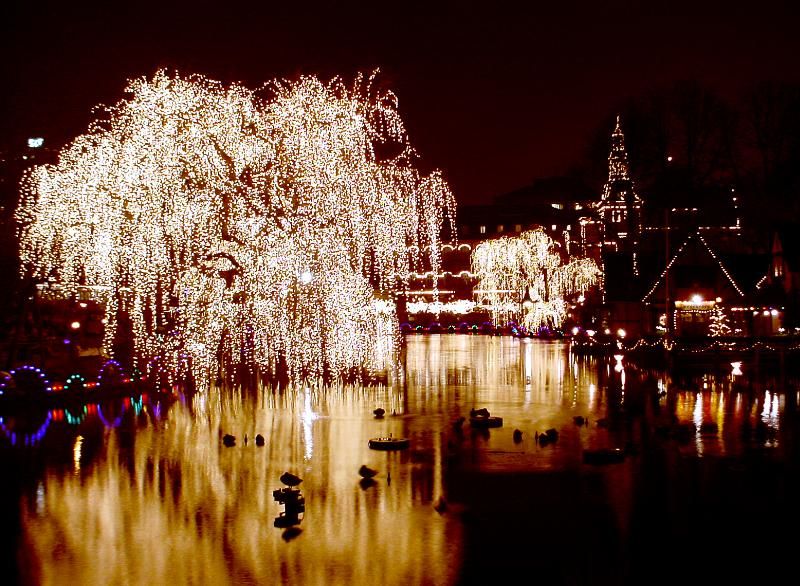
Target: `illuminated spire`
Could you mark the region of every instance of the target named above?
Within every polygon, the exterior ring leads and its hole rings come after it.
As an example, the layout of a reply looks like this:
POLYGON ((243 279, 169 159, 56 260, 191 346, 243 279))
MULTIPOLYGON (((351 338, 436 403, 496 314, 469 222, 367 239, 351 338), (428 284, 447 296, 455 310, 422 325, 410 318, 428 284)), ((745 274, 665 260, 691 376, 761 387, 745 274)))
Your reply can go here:
POLYGON ((608 180, 604 186, 600 203, 601 207, 610 203, 617 202, 621 205, 629 205, 641 202, 640 198, 634 189, 632 180, 630 179, 628 157, 625 145, 624 135, 621 128, 621 118, 617 115, 615 128, 611 136, 611 147, 609 155, 609 165, 608 180))
POLYGON ((608 181, 611 182, 619 180, 629 180, 628 156, 625 148, 624 135, 621 129, 620 120, 620 115, 616 116, 616 125, 611 137, 611 148, 609 156, 609 166, 608 181))
POLYGON ((617 115, 615 128, 611 136, 611 149, 609 155, 609 165, 608 180, 604 185, 600 201, 597 206, 604 224, 605 236, 605 243, 615 250, 626 250, 632 253, 633 274, 638 275, 637 253, 639 236, 641 232, 641 199, 635 190, 629 172, 628 158, 619 114, 617 115))

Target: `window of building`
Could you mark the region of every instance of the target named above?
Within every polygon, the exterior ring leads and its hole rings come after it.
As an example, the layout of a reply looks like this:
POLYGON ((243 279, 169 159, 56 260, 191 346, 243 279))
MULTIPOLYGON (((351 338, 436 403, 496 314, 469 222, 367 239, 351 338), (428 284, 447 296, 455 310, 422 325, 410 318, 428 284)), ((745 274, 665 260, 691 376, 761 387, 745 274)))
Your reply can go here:
POLYGON ((520 224, 516 224, 514 230, 518 233, 522 231, 522 225, 520 224))
POLYGON ((497 231, 498 233, 502 233, 504 230, 504 225, 498 225, 497 227, 497 231))
POLYGON ((556 231, 557 229, 557 225, 553 224, 551 227, 552 231, 556 231))
POLYGON ((481 234, 485 234, 486 232, 486 227, 485 225, 481 225, 479 228, 480 235, 481 234))

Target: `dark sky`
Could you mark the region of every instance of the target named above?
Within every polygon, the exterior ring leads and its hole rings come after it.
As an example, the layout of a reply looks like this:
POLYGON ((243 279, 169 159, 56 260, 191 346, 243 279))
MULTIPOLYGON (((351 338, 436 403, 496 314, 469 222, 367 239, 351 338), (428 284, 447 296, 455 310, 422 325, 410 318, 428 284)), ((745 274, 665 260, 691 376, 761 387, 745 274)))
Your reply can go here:
POLYGON ((184 73, 199 73, 224 81, 238 81, 254 88, 271 79, 308 73, 352 79, 357 72, 381 67, 383 83, 395 92, 412 141, 427 165, 442 169, 461 203, 478 203, 531 182, 533 178, 562 173, 581 156, 594 132, 624 100, 680 80, 694 79, 730 97, 757 80, 800 80, 800 21, 792 2, 590 2, 397 2, 347 3, 331 0, 315 7, 311 2, 285 0, 281 2, 195 1, 189 3, 110 0, 100 3, 13 0, 2 9, 2 111, 0 141, 5 145, 38 134, 57 144, 85 131, 94 105, 119 101, 128 78, 151 75, 161 66, 184 73))

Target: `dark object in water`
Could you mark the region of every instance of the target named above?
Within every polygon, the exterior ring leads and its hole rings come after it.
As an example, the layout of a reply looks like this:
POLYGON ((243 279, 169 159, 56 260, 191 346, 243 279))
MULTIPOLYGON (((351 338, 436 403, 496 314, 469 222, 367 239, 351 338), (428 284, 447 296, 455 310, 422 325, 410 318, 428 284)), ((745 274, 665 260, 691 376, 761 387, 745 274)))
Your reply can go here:
POLYGON ((486 408, 483 408, 479 409, 471 409, 470 414, 470 418, 482 417, 486 417, 486 418, 490 417, 490 413, 486 408))
POLYGON ((503 424, 503 420, 501 417, 493 416, 477 416, 473 417, 470 417, 470 426, 477 428, 488 428, 501 427, 503 424))
POLYGON ((368 442, 368 447, 377 450, 395 450, 408 448, 410 444, 410 440, 407 438, 395 438, 390 435, 389 437, 381 437, 371 438, 368 442))
POLYGON ((606 428, 610 425, 607 418, 602 418, 597 420, 597 426, 602 428, 606 428))
POLYGON ((286 505, 288 509, 292 508, 301 512, 300 509, 304 507, 305 499, 300 490, 300 489, 288 487, 273 490, 273 497, 275 501, 286 505))
POLYGON ((257 446, 261 447, 265 445, 265 441, 264 437, 260 434, 257 434, 255 440, 257 446))
POLYGON ((284 530, 281 536, 284 541, 287 542, 297 537, 302 533, 302 529, 296 526, 290 526, 284 530))
POLYGON ((365 477, 360 479, 359 484, 363 491, 377 484, 375 480, 373 478, 369 477, 365 477))
POLYGON ((437 512, 441 514, 442 513, 447 509, 447 503, 443 496, 442 498, 441 495, 434 504, 434 508, 437 512))
POLYGON ((227 447, 231 447, 235 446, 236 442, 236 437, 230 434, 225 434, 223 437, 223 444, 227 447))
POLYGON ((299 515, 287 514, 282 512, 279 516, 275 518, 274 522, 274 526, 280 528, 287 528, 295 526, 301 522, 299 515))
POLYGON ((462 432, 462 427, 466 417, 460 416, 453 423, 453 427, 454 431, 458 432, 462 432))
POLYGON ((572 418, 575 424, 579 426, 583 426, 586 422, 585 418, 583 416, 579 415, 572 418))
POLYGON ((377 474, 377 470, 371 468, 363 464, 359 469, 359 475, 363 478, 372 478, 377 474))
POLYGON ((625 453, 622 449, 616 448, 600 448, 598 449, 586 449, 583 453, 583 463, 590 464, 599 465, 624 462, 625 457, 625 453))
POLYGON ((714 435, 718 433, 718 424, 714 422, 703 422, 700 427, 700 433, 708 435, 714 435))
POLYGON ((294 487, 298 485, 302 482, 302 479, 295 475, 288 472, 284 472, 280 477, 281 482, 287 485, 287 486, 294 487))
POLYGON ((515 443, 518 443, 522 441, 523 432, 519 429, 515 429, 513 433, 513 439, 515 443))
POLYGON ((376 408, 373 412, 376 418, 383 418, 386 411, 382 408, 376 408))
POLYGON ((551 428, 542 433, 537 433, 536 439, 537 439, 540 445, 545 445, 556 442, 558 439, 558 432, 555 428, 551 428))

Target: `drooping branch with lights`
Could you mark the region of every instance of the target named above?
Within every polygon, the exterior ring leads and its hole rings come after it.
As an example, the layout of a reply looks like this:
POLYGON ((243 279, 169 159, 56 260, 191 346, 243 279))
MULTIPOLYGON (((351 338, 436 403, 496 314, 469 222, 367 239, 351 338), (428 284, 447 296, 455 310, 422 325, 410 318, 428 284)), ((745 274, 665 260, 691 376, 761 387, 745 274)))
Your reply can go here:
POLYGON ((567 314, 567 299, 572 295, 583 293, 596 283, 600 272, 595 262, 587 258, 571 258, 563 259, 554 242, 541 228, 524 232, 517 237, 503 237, 487 241, 476 246, 471 255, 472 270, 478 280, 477 288, 493 308, 493 320, 498 324, 521 315, 520 323, 530 330, 544 326, 559 327, 567 314))
POLYGON ((106 304, 105 350, 110 356, 124 315, 130 319, 134 362, 143 370, 149 366, 175 379, 190 372, 198 383, 242 374, 285 375, 294 380, 327 376, 341 377, 379 366, 380 357, 399 343, 392 294, 421 259, 408 251, 433 250, 429 263, 438 271, 439 238, 445 220, 452 225, 456 202, 440 173, 421 176, 392 92, 376 90, 373 76, 359 76, 350 87, 338 78, 326 84, 314 77, 270 83, 257 93, 236 84, 227 86, 199 76, 184 77, 158 72, 153 78, 131 81, 126 97, 61 152, 57 165, 37 167, 25 178, 18 217, 24 274, 74 297, 80 287, 89 288, 106 304))

